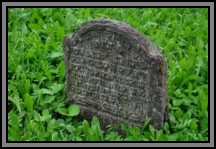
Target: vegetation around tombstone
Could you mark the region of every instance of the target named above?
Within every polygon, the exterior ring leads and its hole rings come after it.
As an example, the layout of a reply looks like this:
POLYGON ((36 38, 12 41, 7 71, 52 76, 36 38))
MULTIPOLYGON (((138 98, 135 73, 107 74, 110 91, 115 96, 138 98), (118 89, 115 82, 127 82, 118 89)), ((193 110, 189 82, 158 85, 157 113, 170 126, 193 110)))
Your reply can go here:
POLYGON ((8 111, 8 140, 11 141, 204 141, 208 140, 208 33, 208 10, 204 8, 115 8, 25 8, 9 8, 8 13, 8 103, 7 107, 8 111), (79 112, 79 105, 68 105, 66 101, 65 92, 65 72, 62 47, 63 37, 67 34, 71 34, 81 24, 86 21, 101 17, 108 18, 126 22, 150 39, 156 46, 160 48, 168 64, 169 123, 165 122, 163 130, 156 130, 151 124, 151 118, 146 121, 142 128, 138 128, 127 126, 123 124, 121 126, 124 135, 112 129, 112 125, 107 126, 107 131, 101 129, 99 121, 97 117, 93 117, 91 121, 77 119, 79 112))

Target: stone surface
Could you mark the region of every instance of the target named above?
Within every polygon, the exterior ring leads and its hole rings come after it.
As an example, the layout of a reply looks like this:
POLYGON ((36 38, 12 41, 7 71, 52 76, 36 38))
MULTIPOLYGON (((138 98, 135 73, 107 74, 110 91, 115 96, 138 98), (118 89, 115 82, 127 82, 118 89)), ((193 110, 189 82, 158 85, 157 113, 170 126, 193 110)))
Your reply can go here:
POLYGON ((164 122, 167 118, 167 65, 165 60, 161 53, 149 40, 136 31, 131 27, 125 23, 106 19, 99 19, 97 20, 93 20, 83 24, 72 35, 65 37, 63 47, 64 45, 64 55, 66 67, 67 98, 73 103, 78 103, 81 107, 81 116, 86 119, 91 119, 95 115, 99 118, 103 128, 108 124, 112 124, 118 127, 122 122, 136 126, 142 126, 145 121, 148 117, 152 117, 152 123, 158 130, 162 127, 164 122))

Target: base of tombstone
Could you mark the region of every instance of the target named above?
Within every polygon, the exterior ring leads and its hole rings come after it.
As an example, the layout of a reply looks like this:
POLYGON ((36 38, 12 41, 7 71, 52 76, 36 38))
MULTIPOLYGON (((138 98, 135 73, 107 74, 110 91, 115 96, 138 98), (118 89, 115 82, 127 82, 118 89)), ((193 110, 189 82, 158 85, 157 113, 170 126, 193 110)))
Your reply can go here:
MULTIPOLYGON (((143 123, 139 123, 130 121, 126 121, 121 118, 114 117, 106 113, 99 112, 96 110, 92 108, 87 107, 80 105, 80 114, 77 116, 79 120, 86 120, 90 123, 91 122, 93 117, 96 116, 99 120, 101 129, 105 131, 109 129, 107 126, 110 125, 112 126, 112 129, 117 131, 121 133, 122 134, 124 133, 121 128, 121 124, 123 124, 123 123, 129 126, 142 128, 144 126, 145 120, 143 123)), ((165 122, 169 122, 168 111, 168 106, 165 110, 163 119, 163 123, 161 123, 161 120, 156 120, 154 119, 149 123, 154 126, 154 128, 158 130, 163 129, 163 125, 165 122)), ((69 104, 77 104, 77 103, 71 100, 70 99, 69 104)))

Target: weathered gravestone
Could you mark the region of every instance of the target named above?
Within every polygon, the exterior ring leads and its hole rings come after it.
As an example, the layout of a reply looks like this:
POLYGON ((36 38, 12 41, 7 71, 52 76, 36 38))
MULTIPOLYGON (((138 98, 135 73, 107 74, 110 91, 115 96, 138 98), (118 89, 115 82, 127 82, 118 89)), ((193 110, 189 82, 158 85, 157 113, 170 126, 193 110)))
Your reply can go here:
POLYGON ((89 21, 78 28, 73 35, 65 37, 64 42, 64 52, 66 67, 67 96, 69 100, 81 106, 81 116, 86 119, 91 119, 95 115, 99 118, 103 128, 108 124, 112 124, 115 126, 119 126, 122 122, 136 126, 142 126, 145 121, 148 117, 151 117, 154 126, 159 129, 163 126, 163 122, 167 117, 167 65, 161 53, 144 37, 125 23, 106 19, 99 19, 97 20, 89 21))

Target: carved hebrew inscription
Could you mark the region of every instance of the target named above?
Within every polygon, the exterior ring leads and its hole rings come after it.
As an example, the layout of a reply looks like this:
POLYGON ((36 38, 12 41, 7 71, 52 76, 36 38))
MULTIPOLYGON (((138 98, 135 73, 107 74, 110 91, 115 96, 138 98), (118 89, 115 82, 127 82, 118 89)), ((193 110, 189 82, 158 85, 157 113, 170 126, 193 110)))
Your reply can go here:
POLYGON ((159 52, 152 50, 153 55, 148 50, 153 47, 146 45, 142 45, 142 41, 138 35, 130 36, 130 33, 135 34, 129 27, 122 29, 117 22, 113 22, 105 19, 101 19, 87 23, 80 27, 73 36, 68 36, 64 41, 64 45, 66 68, 66 76, 68 95, 69 99, 83 107, 84 114, 86 109, 90 115, 98 115, 105 122, 104 126, 115 121, 118 124, 122 122, 135 125, 141 125, 147 117, 151 117, 161 123, 155 124, 156 127, 160 127, 163 120, 163 116, 167 99, 166 94, 166 89, 165 80, 166 74, 164 74, 165 64, 162 57, 159 52))

